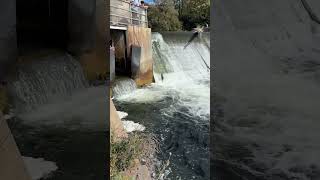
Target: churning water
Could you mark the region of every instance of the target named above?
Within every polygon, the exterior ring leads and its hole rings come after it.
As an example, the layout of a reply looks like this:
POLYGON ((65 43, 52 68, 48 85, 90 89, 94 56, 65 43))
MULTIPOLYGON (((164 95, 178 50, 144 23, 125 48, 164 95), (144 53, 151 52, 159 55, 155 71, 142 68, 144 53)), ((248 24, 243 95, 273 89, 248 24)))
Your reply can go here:
MULTIPOLYGON (((320 69, 318 65, 320 55, 319 51, 320 43, 316 30, 320 27, 312 22, 301 1, 290 1, 266 0, 246 2, 216 0, 214 7, 214 41, 215 77, 215 86, 213 97, 214 123, 213 142, 213 166, 215 170, 213 176, 217 180, 320 180, 319 136, 320 137, 319 109, 320 95, 319 77, 320 69)), ((320 2, 307 0, 312 6, 315 12, 319 12, 319 7, 314 4, 320 2)))
MULTIPOLYGON (((101 157, 105 155, 105 142, 107 142, 107 110, 109 105, 107 89, 105 86, 89 87, 84 75, 83 70, 79 62, 75 60, 72 56, 66 53, 47 54, 42 57, 34 57, 31 62, 22 62, 18 67, 14 76, 9 78, 9 92, 12 98, 16 117, 7 120, 22 155, 37 158, 42 158, 47 161, 51 161, 55 163, 59 170, 51 173, 50 177, 46 178, 52 180, 67 180, 71 179, 84 180, 88 180, 103 179, 105 169, 103 165, 105 160, 101 157)), ((28 167, 32 174, 34 170, 42 170, 42 163, 26 163, 32 167, 28 167)), ((45 172, 35 171, 39 176, 45 172)))
POLYGON ((161 140, 160 147, 159 159, 164 161, 170 158, 170 163, 166 174, 170 173, 165 179, 209 179, 209 145, 210 79, 209 34, 203 34, 202 39, 195 39, 188 47, 184 49, 184 45, 188 42, 193 33, 154 33, 152 42, 153 46, 154 72, 155 83, 140 89, 135 89, 130 92, 124 91, 124 93, 115 97, 115 103, 119 110, 126 111, 129 115, 126 119, 141 123, 146 127, 146 131, 153 133, 161 140))
POLYGON ((16 69, 15 76, 12 80, 9 81, 9 90, 13 99, 15 107, 17 111, 29 111, 41 105, 54 101, 61 100, 67 96, 71 96, 74 92, 88 87, 88 83, 85 78, 81 65, 70 55, 66 53, 58 53, 48 56, 40 57, 32 62, 20 63, 16 69))

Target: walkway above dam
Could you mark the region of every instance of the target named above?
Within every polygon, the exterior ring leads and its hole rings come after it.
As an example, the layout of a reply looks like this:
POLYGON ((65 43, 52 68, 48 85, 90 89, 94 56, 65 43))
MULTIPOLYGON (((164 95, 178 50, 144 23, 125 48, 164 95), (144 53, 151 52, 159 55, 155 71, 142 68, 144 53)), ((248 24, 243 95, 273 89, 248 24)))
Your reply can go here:
POLYGON ((139 6, 137 6, 131 3, 130 4, 130 0, 111 0, 110 3, 110 29, 128 30, 127 29, 128 26, 138 26, 148 28, 147 9, 139 6))

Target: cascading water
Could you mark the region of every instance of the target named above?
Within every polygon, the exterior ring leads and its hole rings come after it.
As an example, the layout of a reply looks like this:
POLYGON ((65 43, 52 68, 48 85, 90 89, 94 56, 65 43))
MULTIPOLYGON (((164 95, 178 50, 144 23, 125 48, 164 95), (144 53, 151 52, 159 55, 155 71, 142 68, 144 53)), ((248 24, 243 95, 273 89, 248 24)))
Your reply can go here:
POLYGON ((209 134, 210 90, 210 67, 209 34, 205 34, 201 39, 195 39, 188 47, 184 49, 184 45, 188 42, 193 33, 178 32, 180 33, 154 33, 152 36, 154 67, 154 73, 155 83, 143 88, 135 90, 129 94, 124 94, 115 98, 115 103, 119 110, 127 111, 129 115, 128 119, 137 122, 146 126, 146 131, 153 133, 161 140, 160 147, 159 159, 164 161, 170 158, 170 165, 165 174, 167 179, 209 179, 209 171, 209 134))
MULTIPOLYGON (((301 1, 289 1, 267 0, 242 2, 233 0, 229 1, 215 0, 213 8, 215 22, 214 27, 214 56, 216 68, 215 73, 215 87, 213 97, 214 130, 212 134, 213 144, 212 164, 214 171, 214 179, 243 180, 249 179, 260 180, 311 180, 320 179, 319 136, 319 101, 319 60, 320 54, 318 50, 320 43, 319 39, 315 38, 319 26, 312 21, 301 1)), ((314 5, 317 1, 306 0, 312 7, 314 13, 319 12, 319 6, 314 5)))
POLYGON ((101 164, 105 164, 105 160, 100 158, 105 154, 105 147, 108 116, 106 110, 109 104, 108 99, 107 87, 103 86, 89 86, 83 72, 82 66, 72 56, 62 52, 59 52, 42 57, 29 57, 31 61, 27 60, 22 62, 18 66, 14 75, 9 77, 9 92, 12 97, 12 102, 15 109, 15 116, 7 121, 18 145, 22 155, 37 158, 37 159, 28 158, 26 162, 30 174, 34 177, 39 177, 50 170, 60 169, 51 173, 49 177, 41 177, 48 179, 57 179, 61 180, 78 179, 104 179, 101 177, 103 170, 101 164), (47 161, 53 161, 48 169, 47 161), (95 168, 88 168, 89 163, 95 168))
POLYGON ((115 83, 114 81, 114 86, 112 86, 112 88, 113 96, 117 97, 128 94, 136 90, 137 88, 137 86, 134 80, 129 78, 122 78, 120 79, 116 79, 115 83))
POLYGON ((71 55, 67 54, 55 54, 57 55, 52 55, 38 59, 36 61, 29 63, 23 63, 18 65, 15 78, 9 81, 9 91, 13 99, 13 102, 17 111, 29 111, 41 105, 69 96, 76 91, 84 88, 88 87, 88 83, 85 78, 80 63, 75 60, 71 55))

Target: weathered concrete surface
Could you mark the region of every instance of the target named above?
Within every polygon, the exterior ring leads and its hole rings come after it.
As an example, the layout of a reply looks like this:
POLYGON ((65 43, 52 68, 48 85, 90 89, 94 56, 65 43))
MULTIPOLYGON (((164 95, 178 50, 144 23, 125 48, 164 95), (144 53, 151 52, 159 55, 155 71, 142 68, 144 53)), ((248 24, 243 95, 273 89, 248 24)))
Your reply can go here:
POLYGON ((131 1, 124 2, 117 0, 111 0, 110 3, 111 6, 110 7, 110 14, 114 14, 118 16, 110 16, 111 18, 111 24, 109 25, 120 25, 127 24, 131 21, 128 18, 130 18, 131 14, 129 11, 130 10, 129 3, 131 1), (128 11, 123 10, 121 9, 125 9, 128 11), (114 8, 113 6, 114 6, 118 8, 114 8), (119 16, 124 16, 122 17, 117 17, 119 16), (123 18, 123 17, 127 17, 127 18, 123 18))
POLYGON ((111 30, 110 34, 111 36, 111 38, 114 44, 115 50, 115 55, 116 59, 124 62, 126 58, 126 52, 125 54, 126 49, 125 42, 126 41, 125 36, 125 31, 119 30, 111 30))
POLYGON ((141 56, 142 48, 138 46, 133 45, 131 49, 132 53, 131 60, 131 69, 132 77, 135 78, 139 75, 140 66, 141 56))
POLYGON ((152 51, 151 30, 150 28, 139 27, 135 26, 128 26, 128 54, 131 58, 131 46, 133 45, 138 46, 142 48, 141 55, 140 68, 135 79, 136 82, 138 86, 140 86, 154 82, 153 81, 153 64, 152 51))
POLYGON ((123 127, 123 125, 119 117, 115 107, 110 97, 110 132, 113 133, 115 139, 127 138, 127 133, 125 131, 123 127))
POLYGON ((0 111, 0 179, 3 180, 31 180, 21 156, 11 132, 8 127, 7 122, 3 119, 2 114, 0 111))
POLYGON ((113 82, 115 78, 115 55, 114 48, 112 49, 110 49, 110 60, 109 58, 110 64, 109 62, 110 66, 110 81, 113 82))
MULTIPOLYGON (((99 75, 103 74, 105 76, 110 72, 109 67, 108 56, 109 52, 107 46, 108 39, 107 34, 108 34, 107 27, 107 23, 106 19, 107 19, 106 5, 105 1, 101 0, 96 0, 94 11, 96 13, 92 16, 95 18, 90 20, 92 21, 93 33, 90 29, 90 38, 93 38, 93 40, 87 38, 88 42, 84 41, 86 43, 79 43, 83 44, 83 48, 75 48, 83 51, 76 51, 77 56, 79 57, 80 61, 83 66, 88 79, 96 79, 99 75), (91 46, 87 45, 92 42, 94 43, 90 45, 91 46)), ((88 28, 84 28, 82 30, 84 31, 88 28)))
POLYGON ((95 42, 95 37, 93 36, 95 32, 96 28, 95 23, 95 19, 96 1, 94 0, 70 0, 69 3, 68 23, 69 35, 69 44, 68 46, 70 51, 76 54, 81 52, 84 51, 88 51, 94 48, 95 42))
POLYGON ((3 78, 4 74, 6 74, 7 68, 8 70, 7 66, 11 63, 15 61, 17 54, 17 47, 16 26, 16 4, 15 0, 3 0, 1 1, 0 2, 0 26, 1 24, 0 33, 0 79, 3 78))

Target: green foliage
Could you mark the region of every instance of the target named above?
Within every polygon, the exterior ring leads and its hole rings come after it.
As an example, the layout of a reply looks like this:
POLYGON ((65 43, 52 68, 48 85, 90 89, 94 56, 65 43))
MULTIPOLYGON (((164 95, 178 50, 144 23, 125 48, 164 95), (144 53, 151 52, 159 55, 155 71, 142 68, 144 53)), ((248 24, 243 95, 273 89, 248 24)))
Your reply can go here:
POLYGON ((140 159, 143 154, 144 150, 144 142, 145 144, 144 137, 141 136, 143 135, 136 134, 132 134, 127 138, 120 141, 115 141, 111 132, 111 139, 110 146, 111 144, 110 155, 110 173, 111 179, 116 180, 121 180, 130 179, 132 178, 128 177, 121 173, 129 168, 134 164, 134 160, 136 159, 140 159))
POLYGON ((156 5, 154 6, 150 6, 149 10, 148 11, 148 19, 150 27, 154 31, 176 31, 181 30, 181 22, 180 22, 178 17, 178 13, 174 7, 174 4, 172 0, 163 0, 156 5))
POLYGON ((183 29, 184 30, 190 30, 198 26, 205 26, 206 24, 210 24, 210 0, 156 0, 155 5, 150 7, 148 11, 148 17, 150 26, 153 31, 175 31, 183 29))
POLYGON ((180 20, 182 21, 184 29, 187 30, 191 30, 191 29, 196 27, 197 26, 205 26, 206 24, 210 25, 210 1, 208 0, 183 0, 181 7, 180 16, 180 20))

